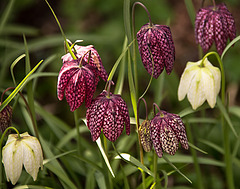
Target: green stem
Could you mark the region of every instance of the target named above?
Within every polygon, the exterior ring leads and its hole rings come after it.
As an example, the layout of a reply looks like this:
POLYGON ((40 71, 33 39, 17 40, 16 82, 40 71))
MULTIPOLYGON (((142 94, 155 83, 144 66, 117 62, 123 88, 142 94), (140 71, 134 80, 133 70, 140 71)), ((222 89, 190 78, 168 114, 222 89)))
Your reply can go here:
MULTIPOLYGON (((223 136, 224 155, 225 167, 226 170, 225 171, 227 181, 228 189, 233 189, 235 188, 234 183, 233 171, 232 164, 232 158, 230 148, 229 131, 229 127, 226 123, 223 114, 221 116, 221 120, 223 136)), ((222 103, 225 107, 226 106, 225 99, 225 74, 222 61, 219 55, 215 52, 210 52, 204 56, 203 60, 208 56, 213 55, 211 54, 215 55, 218 61, 220 67, 222 80, 221 81, 221 97, 222 103)))
MULTIPOLYGON (((192 157, 193 157, 194 166, 197 176, 197 183, 198 189, 204 189, 203 181, 200 167, 198 161, 198 159, 196 151, 194 148, 190 148, 192 157)), ((192 134, 191 129, 188 123, 186 123, 186 128, 188 139, 189 142, 193 144, 193 138, 192 134)))
POLYGON ((79 123, 78 110, 77 108, 74 112, 74 118, 76 130, 77 138, 77 147, 78 155, 80 155, 81 149, 80 134, 79 123))
POLYGON ((162 189, 161 188, 161 183, 158 184, 158 174, 157 163, 158 157, 156 153, 154 152, 156 151, 153 152, 154 156, 153 168, 154 172, 154 181, 155 187, 154 188, 162 189))
MULTIPOLYGON (((14 127, 8 127, 4 132, 1 137, 0 142, 0 151, 1 149, 0 156, 0 160, 1 162, 2 160, 2 144, 4 137, 8 131, 8 130, 12 129, 15 130, 18 135, 19 140, 21 137, 19 131, 14 127)), ((2 164, 0 161, 0 189, 3 189, 3 181, 2 176, 3 178, 3 169, 2 164)))

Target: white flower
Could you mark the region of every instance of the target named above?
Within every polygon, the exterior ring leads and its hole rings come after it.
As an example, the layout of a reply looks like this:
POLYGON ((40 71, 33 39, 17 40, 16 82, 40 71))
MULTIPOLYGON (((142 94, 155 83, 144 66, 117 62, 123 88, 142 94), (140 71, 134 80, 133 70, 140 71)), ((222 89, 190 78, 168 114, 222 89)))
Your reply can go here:
POLYGON ((221 74, 219 68, 215 67, 209 62, 207 58, 206 57, 204 61, 201 60, 197 62, 188 62, 186 67, 181 77, 179 86, 178 91, 178 98, 180 101, 184 99, 187 93, 187 97, 194 110, 196 109, 203 104, 206 99, 208 103, 211 108, 215 107, 216 102, 216 98, 220 90, 221 74))
POLYGON ((39 167, 43 168, 43 156, 41 146, 37 138, 29 135, 26 131, 25 133, 19 135, 22 137, 20 138, 19 139, 17 134, 10 134, 7 141, 5 146, 3 147, 2 154, 2 161, 4 165, 6 174, 7 180, 12 182, 13 186, 17 182, 21 174, 22 170, 22 166, 24 165, 26 171, 32 176, 34 181, 37 179, 37 175, 38 173, 39 167))

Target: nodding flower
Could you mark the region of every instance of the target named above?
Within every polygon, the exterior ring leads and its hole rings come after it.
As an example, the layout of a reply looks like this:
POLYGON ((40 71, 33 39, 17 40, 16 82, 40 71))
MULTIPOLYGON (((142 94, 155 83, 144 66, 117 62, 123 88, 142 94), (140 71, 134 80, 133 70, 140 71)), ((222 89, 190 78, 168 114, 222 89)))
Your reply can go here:
POLYGON ((231 42, 236 36, 236 30, 235 23, 234 19, 232 15, 229 11, 224 3, 214 6, 209 6, 205 8, 201 8, 197 13, 195 21, 195 36, 197 44, 201 44, 200 45, 205 53, 206 52, 210 49, 214 41, 216 46, 217 52, 221 55, 227 44, 228 37, 229 38, 231 42))

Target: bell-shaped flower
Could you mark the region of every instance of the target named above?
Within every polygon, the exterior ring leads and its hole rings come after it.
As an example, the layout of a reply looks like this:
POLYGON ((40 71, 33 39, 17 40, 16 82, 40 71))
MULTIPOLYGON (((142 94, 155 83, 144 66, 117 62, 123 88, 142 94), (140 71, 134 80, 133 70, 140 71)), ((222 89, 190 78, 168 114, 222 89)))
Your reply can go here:
MULTIPOLYGON (((0 113, 0 132, 2 132, 2 133, 11 125, 12 117, 12 107, 9 105, 7 105, 0 113)), ((1 102, 0 104, 1 106, 1 102)))
POLYGON ((211 108, 214 108, 216 101, 217 96, 220 90, 221 74, 219 68, 215 67, 209 62, 207 58, 203 59, 205 61, 201 60, 197 62, 188 62, 186 67, 181 77, 180 82, 178 89, 178 98, 180 101, 184 99, 186 95, 191 105, 194 110, 196 109, 203 104, 206 99, 208 103, 211 108))
POLYGON ((57 88, 58 99, 61 100, 63 99, 65 94, 65 96, 67 101, 70 107, 70 110, 73 111, 79 107, 80 106, 81 106, 85 99, 85 105, 86 107, 90 106, 97 84, 99 80, 98 75, 99 77, 99 73, 97 69, 89 64, 88 64, 81 58, 76 60, 66 61, 63 65, 59 73, 58 79, 57 88))
MULTIPOLYGON (((100 57, 100 56, 97 51, 94 47, 93 45, 84 46, 74 45, 73 49, 73 53, 74 53, 77 59, 83 58, 84 61, 89 63, 92 66, 97 68, 99 73, 99 76, 105 81, 107 81, 108 75, 104 67, 103 66, 102 61, 100 57), (90 57, 89 59, 89 55, 90 53, 90 57)), ((63 56, 62 57, 63 63, 68 62, 73 60, 73 59, 70 53, 68 53, 63 56)))
POLYGON ((139 133, 142 146, 145 152, 150 152, 152 148, 152 144, 150 132, 150 120, 147 120, 147 119, 143 121, 138 130, 139 133))
POLYGON ((105 90, 100 94, 94 99, 93 98, 92 104, 88 107, 86 115, 87 123, 87 125, 90 131, 92 136, 92 140, 95 141, 99 138, 100 134, 103 129, 103 133, 107 139, 113 142, 120 136, 124 128, 124 123, 126 127, 126 134, 129 135, 130 133, 130 119, 128 110, 127 106, 125 102, 121 97, 120 95, 116 95, 111 93, 105 90))
POLYGON ((221 55, 227 44, 228 37, 232 41, 236 36, 236 30, 235 23, 234 19, 232 15, 229 11, 224 3, 215 6, 210 6, 205 8, 201 8, 197 13, 195 23, 195 35, 196 41, 202 48, 204 52, 207 52, 215 41, 217 52, 221 55))
POLYGON ((24 165, 26 171, 32 176, 34 181, 37 179, 38 172, 40 167, 42 168, 43 166, 43 156, 41 146, 37 138, 29 135, 26 131, 25 133, 21 134, 19 139, 17 134, 10 134, 7 141, 5 146, 3 147, 2 154, 2 161, 4 165, 6 176, 8 181, 10 180, 14 186, 16 184, 21 174, 23 165, 24 165))
POLYGON ((160 158, 161 158, 163 154, 163 150, 168 153, 168 154, 173 155, 175 154, 179 146, 179 141, 184 149, 188 149, 188 142, 185 130, 185 127, 180 117, 176 114, 169 113, 165 111, 161 111, 160 113, 157 113, 151 121, 150 126, 151 140, 152 140, 155 151, 160 158))
POLYGON ((171 32, 169 27, 165 25, 153 25, 149 23, 144 25, 143 25, 139 31, 138 30, 137 36, 138 46, 142 61, 145 68, 151 76, 153 71, 153 77, 157 79, 162 72, 164 68, 165 67, 167 74, 170 74, 173 68, 173 64, 175 59, 175 50, 174 43, 172 37, 171 32))

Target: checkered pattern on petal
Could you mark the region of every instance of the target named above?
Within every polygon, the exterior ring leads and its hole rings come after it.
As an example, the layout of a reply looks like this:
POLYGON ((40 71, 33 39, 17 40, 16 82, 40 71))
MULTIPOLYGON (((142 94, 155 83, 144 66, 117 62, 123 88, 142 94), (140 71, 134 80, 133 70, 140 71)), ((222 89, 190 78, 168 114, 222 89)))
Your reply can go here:
POLYGON ((162 119, 158 119, 160 118, 155 116, 151 121, 150 125, 151 139, 152 140, 155 151, 157 154, 159 158, 161 158, 163 154, 161 141, 160 138, 160 128, 162 123, 162 119))
POLYGON ((140 136, 142 146, 143 146, 144 151, 149 152, 150 152, 152 148, 152 144, 150 130, 150 120, 144 120, 140 126, 138 131, 140 136))
POLYGON ((114 98, 112 98, 113 102, 117 105, 120 110, 120 113, 124 120, 124 121, 126 128, 126 134, 129 135, 130 133, 130 119, 128 109, 126 103, 121 97, 120 95, 114 95, 113 94, 114 98))
POLYGON ((138 31, 137 36, 138 46, 142 61, 145 68, 151 76, 153 71, 153 77, 157 79, 165 67, 168 74, 170 74, 173 68, 173 64, 175 59, 175 49, 171 33, 170 28, 166 26, 156 25, 150 26, 150 24, 148 23, 141 27, 142 28, 138 31), (152 60, 154 62, 154 66, 152 62, 152 60))
MULTIPOLYGON (((9 105, 7 105, 0 113, 0 132, 3 133, 10 125, 11 127, 12 117, 12 107, 9 105)), ((0 104, 1 106, 1 102, 0 104)))
POLYGON ((103 132, 106 138, 109 140, 113 142, 120 136, 124 128, 124 119, 120 112, 120 110, 116 104, 115 104, 111 99, 108 104, 108 106, 105 113, 103 124, 103 132))
POLYGON ((72 61, 64 63, 60 70, 58 77, 57 89, 58 99, 61 100, 63 99, 66 87, 67 87, 69 81, 79 68, 79 67, 76 62, 77 61, 72 61))
POLYGON ((86 113, 87 125, 91 133, 92 139, 94 141, 96 141, 99 137, 101 133, 101 131, 103 127, 103 120, 105 115, 106 109, 106 108, 108 105, 108 101, 106 101, 99 99, 94 99, 90 107, 88 108, 86 113))
POLYGON ((65 92, 65 96, 68 103, 70 107, 70 110, 73 111, 78 108, 78 107, 82 105, 82 104, 85 99, 86 89, 86 85, 84 79, 83 71, 82 70, 78 70, 80 71, 76 72, 70 80, 66 88, 65 92))
POLYGON ((228 10, 225 4, 223 4, 223 3, 216 6, 215 10, 213 6, 210 6, 205 8, 201 8, 198 12, 196 16, 195 23, 195 34, 196 42, 201 46, 205 53, 209 50, 212 45, 213 41, 215 42, 217 51, 221 55, 227 44, 227 39, 233 40, 236 36, 236 30, 235 23, 234 19, 232 15, 228 10))
POLYGON ((183 148, 188 149, 188 143, 184 125, 181 119, 178 115, 169 113, 165 111, 161 111, 161 116, 158 112, 155 116, 151 121, 150 125, 150 129, 151 139, 153 143, 154 148, 156 152, 159 157, 162 157, 162 152, 163 150, 168 153, 168 154, 173 155, 175 154, 179 146, 179 142, 182 144, 183 148))
POLYGON ((93 141, 97 140, 102 130, 107 139, 113 142, 120 136, 124 128, 124 123, 126 124, 126 130, 127 134, 131 133, 130 132, 130 128, 129 128, 127 128, 129 124, 130 127, 130 122, 129 115, 125 114, 129 112, 128 111, 125 106, 125 102, 119 99, 121 99, 120 95, 115 95, 111 93, 109 94, 105 90, 93 100, 91 104, 88 108, 86 116, 87 121, 87 125, 89 129, 91 132, 93 141))
POLYGON ((168 126, 167 120, 163 119, 160 128, 160 140, 162 147, 162 149, 166 152, 171 155, 174 155, 176 152, 178 148, 178 143, 179 143, 177 138, 173 130, 169 124, 168 126))

